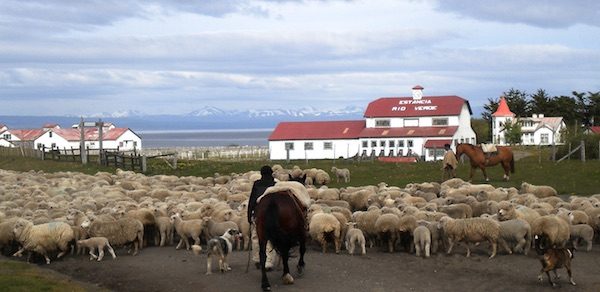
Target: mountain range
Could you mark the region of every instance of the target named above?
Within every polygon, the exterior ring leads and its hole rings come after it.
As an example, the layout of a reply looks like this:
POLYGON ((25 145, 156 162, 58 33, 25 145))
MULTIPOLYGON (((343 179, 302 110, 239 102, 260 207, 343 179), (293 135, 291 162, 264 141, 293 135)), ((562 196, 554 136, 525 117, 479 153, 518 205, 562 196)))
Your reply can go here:
MULTIPOLYGON (((193 130, 216 129, 261 129, 274 128, 279 122, 288 121, 340 120, 357 119, 363 119, 364 108, 352 106, 334 110, 320 110, 313 107, 305 107, 298 109, 269 109, 259 110, 255 109, 245 110, 226 110, 211 106, 206 106, 185 114, 175 114, 153 115, 133 110, 117 111, 110 113, 99 113, 82 116, 87 121, 96 121, 100 119, 106 122, 111 122, 118 127, 128 127, 135 131, 158 130, 193 130)), ((0 116, 0 124, 4 124, 13 129, 26 128, 39 128, 48 123, 57 123, 64 129, 80 122, 80 116, 71 115, 69 116, 0 116)))

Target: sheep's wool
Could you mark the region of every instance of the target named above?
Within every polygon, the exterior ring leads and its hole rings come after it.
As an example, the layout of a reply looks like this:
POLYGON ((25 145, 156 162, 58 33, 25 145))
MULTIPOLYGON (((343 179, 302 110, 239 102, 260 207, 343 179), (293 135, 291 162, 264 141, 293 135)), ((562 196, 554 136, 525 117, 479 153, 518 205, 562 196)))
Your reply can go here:
POLYGON ((310 207, 310 197, 307 190, 301 183, 293 181, 280 181, 273 186, 266 189, 263 195, 261 195, 257 200, 257 204, 266 194, 276 193, 282 191, 289 191, 293 193, 305 207, 310 207))

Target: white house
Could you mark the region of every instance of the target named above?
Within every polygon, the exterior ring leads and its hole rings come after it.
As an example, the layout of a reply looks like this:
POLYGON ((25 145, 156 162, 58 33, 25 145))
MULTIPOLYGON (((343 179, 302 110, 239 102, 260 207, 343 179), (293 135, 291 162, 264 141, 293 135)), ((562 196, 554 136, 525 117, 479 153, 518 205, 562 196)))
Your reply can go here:
MULTIPOLYGON (((78 128, 62 128, 55 124, 47 124, 41 129, 35 129, 21 130, 11 129, 0 132, 0 137, 13 145, 39 149, 43 147, 47 149, 70 149, 72 148, 79 149, 80 145, 81 133, 78 128)), ((141 150, 142 146, 141 138, 129 128, 118 128, 110 123, 104 123, 102 141, 104 149, 118 149, 124 151, 141 150)), ((86 147, 90 149, 99 149, 99 131, 97 127, 86 127, 84 130, 84 142, 86 147)))
POLYGON ((15 147, 14 144, 13 144, 9 141, 3 138, 0 138, 0 147, 15 147))
POLYGON ((532 117, 520 117, 516 118, 514 113, 511 112, 504 97, 501 97, 497 111, 492 114, 492 131, 493 143, 500 145, 504 145, 508 144, 505 138, 505 124, 518 122, 520 124, 522 133, 522 141, 521 145, 543 145, 562 144, 561 132, 567 127, 562 117, 544 117, 544 114, 533 114, 532 117))
POLYGON ((458 96, 423 96, 423 87, 414 86, 412 97, 392 97, 380 98, 369 103, 364 115, 365 120, 351 121, 311 122, 281 122, 274 130, 269 138, 270 159, 324 159, 342 157, 346 158, 358 155, 389 156, 394 157, 412 155, 423 157, 428 161, 443 158, 443 144, 476 143, 475 134, 471 127, 470 118, 472 113, 468 101, 458 96))

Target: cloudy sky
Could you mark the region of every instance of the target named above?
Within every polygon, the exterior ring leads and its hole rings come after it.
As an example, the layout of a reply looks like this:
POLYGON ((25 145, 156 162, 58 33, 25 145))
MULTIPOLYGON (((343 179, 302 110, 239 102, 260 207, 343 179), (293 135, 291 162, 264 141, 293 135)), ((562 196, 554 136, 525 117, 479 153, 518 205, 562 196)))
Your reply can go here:
POLYGON ((571 91, 600 91, 600 1, 444 0, 264 0, 1 0, 0 8, 0 115, 80 115, 131 110, 149 114, 184 114, 208 105, 231 110, 310 107, 336 109, 352 106, 365 107, 369 101, 382 96, 408 96, 413 85, 419 84, 425 87, 424 95, 459 95, 469 100, 474 108, 481 107, 489 97, 497 97, 510 88, 533 92, 541 87, 551 95, 570 95, 571 91))

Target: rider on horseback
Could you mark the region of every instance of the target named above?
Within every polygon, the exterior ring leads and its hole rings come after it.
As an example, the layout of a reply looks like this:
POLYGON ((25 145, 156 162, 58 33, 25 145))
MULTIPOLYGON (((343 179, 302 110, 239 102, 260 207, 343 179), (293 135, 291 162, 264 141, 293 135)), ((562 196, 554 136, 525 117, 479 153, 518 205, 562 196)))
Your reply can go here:
MULTIPOLYGON (((258 237, 256 231, 256 227, 254 223, 254 210, 257 204, 257 200, 265 191, 269 187, 275 185, 275 181, 273 175, 273 171, 271 167, 267 165, 260 168, 261 177, 262 178, 254 182, 248 204, 248 221, 252 226, 251 230, 252 230, 251 238, 252 242, 252 259, 258 269, 259 267, 259 246, 258 237)), ((266 269, 272 269, 272 261, 275 257, 275 253, 269 243, 268 245, 267 250, 267 260, 265 265, 266 269)))

